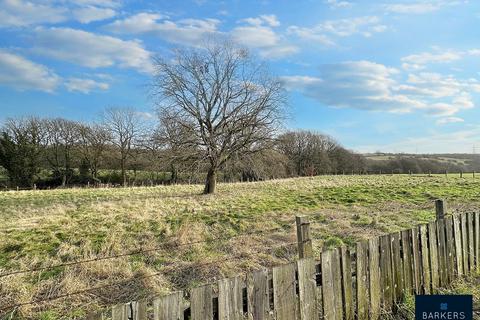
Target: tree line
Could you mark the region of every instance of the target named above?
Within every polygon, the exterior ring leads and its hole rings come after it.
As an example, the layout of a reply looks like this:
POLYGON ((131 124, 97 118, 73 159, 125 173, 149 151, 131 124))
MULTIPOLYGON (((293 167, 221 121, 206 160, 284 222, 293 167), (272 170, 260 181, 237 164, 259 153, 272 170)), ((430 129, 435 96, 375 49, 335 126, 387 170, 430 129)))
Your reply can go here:
POLYGON ((287 111, 287 97, 282 81, 270 73, 267 65, 257 59, 247 50, 227 40, 215 40, 198 47, 177 49, 167 58, 157 57, 153 62, 155 71, 151 81, 150 96, 155 105, 156 115, 155 120, 147 120, 132 108, 107 108, 96 122, 88 123, 59 118, 49 119, 33 117, 6 120, 0 131, 0 164, 8 178, 7 185, 26 187, 50 187, 107 182, 125 186, 147 181, 154 183, 204 183, 204 193, 214 193, 217 181, 254 181, 267 179, 337 173, 366 172, 372 169, 379 171, 405 171, 408 166, 401 161, 383 163, 367 161, 363 156, 347 150, 332 138, 313 131, 285 131, 284 127, 287 111))
MULTIPOLYGON (((181 139, 181 136, 170 137, 163 126, 148 119, 148 127, 141 114, 130 108, 107 108, 98 122, 87 123, 60 118, 50 118, 28 117, 7 119, 0 130, 0 165, 4 170, 9 180, 4 183, 11 187, 31 187, 35 184, 39 188, 105 183, 111 183, 125 186, 134 184, 151 183, 203 183, 210 167, 210 161, 203 156, 203 151, 196 145, 178 147, 171 139, 181 139)), ((365 161, 363 157, 344 148, 329 136, 310 131, 289 131, 271 137, 268 145, 256 150, 232 152, 226 160, 222 162, 217 171, 220 180, 227 182, 252 181, 301 176, 310 176, 335 172, 353 171, 357 172, 363 169, 365 161)))

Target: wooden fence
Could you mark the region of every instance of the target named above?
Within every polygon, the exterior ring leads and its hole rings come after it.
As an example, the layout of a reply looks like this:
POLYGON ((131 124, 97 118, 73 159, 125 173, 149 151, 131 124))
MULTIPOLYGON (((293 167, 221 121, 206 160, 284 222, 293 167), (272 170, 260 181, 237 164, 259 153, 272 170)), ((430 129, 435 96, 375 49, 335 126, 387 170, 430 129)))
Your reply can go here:
MULTIPOLYGON (((443 217, 443 204, 437 202, 437 220, 414 228, 378 237, 358 243, 352 253, 346 246, 326 251, 318 257, 309 257, 268 270, 260 270, 243 277, 224 279, 185 292, 179 291, 163 297, 117 305, 112 308, 111 319, 116 320, 136 319, 174 320, 187 319, 200 320, 213 319, 298 320, 325 319, 329 320, 380 319, 382 312, 393 312, 407 294, 433 294, 440 288, 446 286, 455 279, 475 271, 480 271, 480 213, 467 213, 443 217)), ((309 243, 309 231, 304 229, 308 221, 297 219, 297 233, 299 237, 299 251, 308 257, 310 250, 301 247, 303 243, 309 243)), ((88 319, 103 319, 104 315, 90 315, 88 319)))

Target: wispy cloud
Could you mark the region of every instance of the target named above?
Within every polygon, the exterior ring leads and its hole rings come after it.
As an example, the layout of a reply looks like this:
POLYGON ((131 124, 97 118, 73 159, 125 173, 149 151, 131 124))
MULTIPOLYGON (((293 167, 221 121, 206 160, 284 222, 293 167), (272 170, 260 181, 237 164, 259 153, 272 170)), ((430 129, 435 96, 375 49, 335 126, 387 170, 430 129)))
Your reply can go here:
POLYGON ((295 35, 304 40, 310 41, 314 41, 323 45, 331 45, 335 44, 334 37, 349 37, 355 35, 360 35, 364 37, 369 37, 376 33, 380 33, 386 31, 387 27, 381 23, 380 18, 376 16, 364 16, 348 19, 328 20, 311 27, 290 26, 288 29, 288 33, 295 35))
POLYGON ((452 123, 460 123, 464 122, 464 119, 457 117, 445 117, 447 118, 442 118, 436 121, 436 122, 438 125, 442 125, 452 123))
POLYGON ((239 23, 245 23, 235 28, 229 33, 236 42, 254 49, 258 49, 263 57, 275 59, 280 58, 294 54, 298 52, 300 48, 288 43, 286 39, 273 28, 280 26, 280 22, 275 15, 262 15, 258 17, 248 18, 240 20, 239 23))
POLYGON ((5 27, 22 27, 37 24, 52 24, 62 22, 67 20, 68 9, 61 7, 56 7, 45 4, 38 3, 19 0, 5 0, 0 3, 0 26, 5 27))
POLYGON ((68 1, 55 0, 49 1, 4 0, 0 2, 0 27, 25 27, 34 25, 57 24, 66 22, 70 20, 76 20, 85 23, 107 19, 116 15, 116 8, 119 6, 119 2, 102 0, 96 1, 90 0, 68 1))
POLYGON ((418 70, 425 69, 427 65, 434 64, 442 64, 451 63, 462 59, 468 56, 480 56, 480 49, 472 49, 464 51, 451 49, 447 49, 435 48, 434 52, 424 52, 416 54, 409 55, 401 58, 403 68, 409 70, 418 70))
POLYGON ((288 76, 282 78, 289 90, 297 90, 327 106, 341 108, 350 108, 364 110, 384 111, 396 113, 407 113, 415 111, 422 111, 426 114, 438 117, 452 116, 462 110, 474 108, 472 93, 480 92, 479 83, 476 79, 459 80, 450 75, 446 76, 436 73, 409 74, 406 78, 398 69, 388 67, 384 65, 368 61, 351 61, 321 66, 319 77, 305 76, 288 76))
POLYGON ((405 3, 394 3, 384 4, 383 7, 386 12, 401 14, 424 14, 429 13, 440 10, 444 7, 458 5, 464 3, 468 3, 468 1, 454 0, 424 0, 422 1, 411 2, 405 3))
POLYGON ((118 34, 136 34, 149 33, 154 35, 169 42, 196 46, 200 44, 206 37, 215 35, 221 33, 217 30, 220 21, 216 19, 182 19, 177 21, 173 21, 167 16, 160 14, 143 12, 121 20, 117 20, 108 25, 105 29, 118 34))
POLYGON ((127 41, 117 38, 69 28, 36 28, 35 33, 36 37, 35 46, 32 50, 36 53, 53 58, 70 62, 91 68, 117 66, 123 68, 132 68, 144 72, 150 72, 152 69, 152 64, 150 58, 151 54, 143 47, 141 42, 132 40, 127 41))
POLYGON ((69 92, 78 92, 82 93, 87 94, 94 90, 100 90, 104 91, 109 89, 109 84, 105 82, 100 82, 92 79, 78 78, 70 78, 65 81, 65 86, 69 92))
POLYGON ((324 2, 332 8, 349 8, 353 6, 353 3, 349 1, 339 0, 327 0, 324 2))
POLYGON ((0 50, 0 84, 9 86, 21 91, 26 90, 37 90, 51 93, 56 89, 60 82, 60 77, 47 67, 29 60, 19 55, 2 50, 0 50))
POLYGON ((116 15, 116 11, 110 8, 103 8, 88 6, 89 7, 84 7, 76 9, 73 12, 74 17, 82 23, 89 23, 95 21, 99 21, 114 17, 116 15))

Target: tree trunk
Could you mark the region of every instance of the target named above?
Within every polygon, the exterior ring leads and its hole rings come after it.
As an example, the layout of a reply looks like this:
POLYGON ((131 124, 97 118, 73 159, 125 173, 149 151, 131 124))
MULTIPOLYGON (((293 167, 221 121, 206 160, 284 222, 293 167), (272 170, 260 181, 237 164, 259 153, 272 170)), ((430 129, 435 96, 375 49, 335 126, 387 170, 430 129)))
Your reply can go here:
POLYGON ((205 183, 204 194, 211 194, 215 193, 216 185, 216 169, 212 167, 208 171, 206 181, 205 183))
POLYGON ((125 166, 125 160, 123 159, 121 159, 121 168, 122 182, 122 186, 124 186, 124 188, 127 184, 127 180, 125 166))

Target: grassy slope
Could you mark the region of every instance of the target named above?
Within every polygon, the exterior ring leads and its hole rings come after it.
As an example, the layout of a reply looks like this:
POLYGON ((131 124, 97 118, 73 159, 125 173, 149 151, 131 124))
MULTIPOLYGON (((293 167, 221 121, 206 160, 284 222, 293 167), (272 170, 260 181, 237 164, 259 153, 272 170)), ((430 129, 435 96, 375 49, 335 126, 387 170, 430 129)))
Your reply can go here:
POLYGON ((459 154, 452 154, 449 156, 432 154, 427 156, 423 155, 418 155, 406 154, 408 155, 400 154, 379 154, 381 155, 373 154, 365 155, 366 159, 379 161, 392 160, 397 157, 414 158, 421 160, 427 160, 425 161, 433 160, 438 161, 444 163, 449 163, 457 165, 466 165, 472 159, 459 154))
POLYGON ((178 186, 125 189, 89 189, 7 192, 0 193, 0 272, 49 265, 77 259, 84 259, 142 248, 150 248, 166 241, 181 244, 223 236, 278 228, 277 232, 267 232, 263 235, 239 237, 228 241, 214 241, 173 249, 160 250, 143 255, 104 261, 57 269, 35 274, 0 278, 0 307, 14 303, 56 295, 162 271, 162 276, 132 282, 121 288, 108 288, 39 306, 22 308, 17 316, 28 316, 50 310, 42 315, 47 319, 56 319, 55 314, 75 315, 116 302, 185 287, 264 266, 270 266, 294 259, 296 252, 294 242, 294 214, 310 215, 315 251, 321 251, 323 246, 336 246, 343 243, 352 244, 358 240, 400 229, 434 219, 432 200, 438 197, 447 198, 450 210, 465 210, 477 206, 480 198, 480 179, 433 176, 325 176, 323 177, 291 179, 256 183, 234 184, 220 184, 218 194, 211 196, 200 195, 201 186, 178 186), (87 309, 81 306, 88 302, 87 309))

